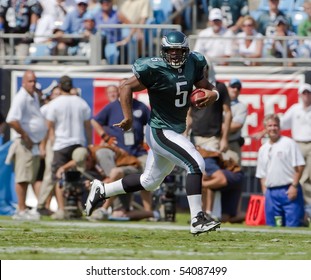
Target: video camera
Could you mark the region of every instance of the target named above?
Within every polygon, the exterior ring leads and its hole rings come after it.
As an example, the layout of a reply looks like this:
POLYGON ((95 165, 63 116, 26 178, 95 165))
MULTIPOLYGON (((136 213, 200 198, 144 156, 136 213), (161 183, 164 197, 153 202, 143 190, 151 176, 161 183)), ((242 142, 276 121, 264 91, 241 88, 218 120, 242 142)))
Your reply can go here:
POLYGON ((174 169, 164 180, 157 191, 155 191, 153 201, 154 199, 154 204, 159 204, 164 207, 163 208, 164 216, 164 220, 170 222, 175 222, 176 218, 176 194, 175 194, 177 189, 182 189, 183 187, 182 178, 183 178, 182 174, 183 170, 179 167, 175 167, 174 169))
POLYGON ((59 183, 60 183, 60 187, 64 189, 63 196, 64 194, 64 199, 66 218, 71 219, 78 219, 82 217, 83 206, 82 205, 82 195, 84 191, 84 179, 79 171, 67 171, 63 173, 62 178, 59 183))

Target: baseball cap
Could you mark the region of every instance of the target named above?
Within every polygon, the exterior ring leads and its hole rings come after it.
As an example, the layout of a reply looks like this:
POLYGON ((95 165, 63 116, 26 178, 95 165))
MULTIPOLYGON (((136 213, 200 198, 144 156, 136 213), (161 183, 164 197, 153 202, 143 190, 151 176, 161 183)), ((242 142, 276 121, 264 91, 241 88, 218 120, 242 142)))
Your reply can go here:
POLYGON ((72 81, 72 80, 69 76, 65 75, 66 76, 62 76, 59 81, 59 85, 62 90, 66 92, 69 92, 73 86, 72 81))
POLYGON ((280 23, 286 24, 284 25, 288 25, 288 23, 287 19, 283 16, 278 16, 275 20, 274 22, 277 27, 280 23))
POLYGON ((242 86, 242 84, 240 80, 236 78, 234 78, 230 80, 229 85, 231 87, 237 86, 237 87, 241 88, 242 86))
POLYGON ((86 20, 91 20, 95 21, 95 19, 94 15, 90 12, 86 12, 83 16, 83 20, 85 21, 86 20))
POLYGON ((88 0, 75 0, 76 4, 84 3, 84 4, 88 5, 88 0))
POLYGON ((88 150, 84 147, 78 147, 73 151, 72 158, 75 162, 76 164, 76 168, 79 172, 84 173, 86 170, 86 161, 88 154, 88 150))
POLYGON ((306 83, 305 83, 301 85, 298 90, 298 93, 301 94, 305 91, 307 91, 311 92, 311 85, 306 83))
POLYGON ((210 21, 217 20, 221 20, 223 19, 221 10, 218 8, 213 8, 209 13, 209 19, 210 21))

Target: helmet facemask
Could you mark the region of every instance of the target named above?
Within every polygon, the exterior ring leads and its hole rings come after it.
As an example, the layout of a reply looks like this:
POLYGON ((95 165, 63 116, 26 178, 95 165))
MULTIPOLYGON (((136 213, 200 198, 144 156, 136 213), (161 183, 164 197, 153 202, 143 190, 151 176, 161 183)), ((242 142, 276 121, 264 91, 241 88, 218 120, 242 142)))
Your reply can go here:
POLYGON ((181 67, 186 61, 188 57, 189 53, 189 49, 187 37, 182 33, 177 31, 175 31, 171 32, 162 38, 161 47, 161 55, 164 61, 168 64, 173 68, 177 69, 181 67))

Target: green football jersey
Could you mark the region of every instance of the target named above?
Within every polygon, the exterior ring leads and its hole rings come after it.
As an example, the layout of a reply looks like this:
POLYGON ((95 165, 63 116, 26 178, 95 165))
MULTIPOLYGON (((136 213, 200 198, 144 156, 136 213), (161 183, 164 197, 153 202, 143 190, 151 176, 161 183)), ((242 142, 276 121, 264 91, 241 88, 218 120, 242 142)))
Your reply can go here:
POLYGON ((191 52, 185 63, 181 68, 175 69, 171 67, 159 57, 141 58, 136 60, 133 66, 133 71, 135 75, 147 89, 151 108, 151 114, 149 124, 152 128, 170 129, 180 133, 184 132, 186 125, 186 118, 190 103, 190 95, 193 89, 193 85, 203 78, 203 71, 204 67, 207 63, 203 55, 195 52, 191 52))

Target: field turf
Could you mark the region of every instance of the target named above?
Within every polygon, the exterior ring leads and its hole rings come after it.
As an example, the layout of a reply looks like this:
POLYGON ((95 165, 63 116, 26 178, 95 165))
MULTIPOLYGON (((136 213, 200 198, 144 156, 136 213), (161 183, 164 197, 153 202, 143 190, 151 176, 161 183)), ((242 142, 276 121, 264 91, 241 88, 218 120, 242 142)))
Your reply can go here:
POLYGON ((13 221, 10 217, 0 216, 0 259, 5 260, 116 260, 140 259, 145 260, 193 260, 197 259, 204 260, 311 260, 311 228, 290 228, 250 227, 243 225, 222 224, 221 229, 210 233, 193 236, 189 233, 188 214, 178 214, 176 223, 142 221, 136 222, 90 222, 86 220, 55 221, 45 217, 37 222, 27 222, 13 221))

